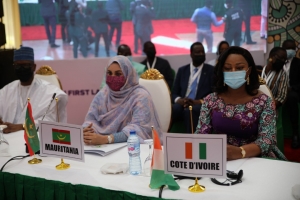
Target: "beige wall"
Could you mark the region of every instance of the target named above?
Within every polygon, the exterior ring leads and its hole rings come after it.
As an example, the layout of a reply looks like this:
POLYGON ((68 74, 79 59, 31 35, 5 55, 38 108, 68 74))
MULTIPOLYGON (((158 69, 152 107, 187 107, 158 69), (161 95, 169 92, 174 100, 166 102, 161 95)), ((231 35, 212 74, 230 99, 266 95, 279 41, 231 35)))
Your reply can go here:
POLYGON ((18 0, 3 0, 3 5, 4 13, 3 22, 5 26, 6 38, 6 43, 5 48, 8 49, 19 48, 22 42, 21 35, 20 19, 19 10, 18 0))

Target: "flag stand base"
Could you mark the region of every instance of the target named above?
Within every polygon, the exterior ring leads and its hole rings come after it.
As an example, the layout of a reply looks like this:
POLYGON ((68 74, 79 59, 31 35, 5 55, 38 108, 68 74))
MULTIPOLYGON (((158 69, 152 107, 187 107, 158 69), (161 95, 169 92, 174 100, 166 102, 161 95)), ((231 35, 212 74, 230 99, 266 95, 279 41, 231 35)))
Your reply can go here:
POLYGON ((207 189, 204 188, 206 187, 198 184, 198 180, 196 177, 195 182, 195 184, 191 186, 189 186, 188 190, 191 192, 196 193, 203 192, 207 189))
POLYGON ((63 159, 61 159, 61 163, 58 165, 56 167, 57 170, 65 170, 69 168, 70 168, 70 164, 64 163, 63 159))
POLYGON ((41 159, 33 158, 33 159, 28 161, 29 164, 38 164, 42 162, 42 160, 41 159))

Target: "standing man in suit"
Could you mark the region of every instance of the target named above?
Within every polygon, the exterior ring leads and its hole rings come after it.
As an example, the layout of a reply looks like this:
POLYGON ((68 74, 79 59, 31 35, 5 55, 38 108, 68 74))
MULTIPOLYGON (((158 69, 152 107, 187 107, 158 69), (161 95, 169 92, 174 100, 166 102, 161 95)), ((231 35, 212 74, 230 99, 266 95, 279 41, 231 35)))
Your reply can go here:
POLYGON ((64 43, 68 43, 69 38, 68 37, 69 34, 68 33, 67 23, 66 12, 69 8, 69 4, 68 0, 55 0, 55 1, 58 5, 58 18, 61 24, 61 31, 62 39, 64 43))
POLYGON ((215 26, 219 26, 223 24, 223 20, 218 21, 214 12, 211 11, 213 4, 212 0, 205 0, 205 6, 201 8, 197 8, 194 12, 192 16, 191 21, 197 25, 197 41, 202 43, 204 38, 205 39, 207 46, 207 52, 212 52, 213 42, 213 33, 211 29, 211 23, 215 26))
POLYGON ((80 45, 80 50, 83 56, 83 57, 87 57, 87 37, 85 37, 85 24, 84 26, 85 21, 85 17, 83 13, 83 7, 76 3, 72 4, 71 5, 70 10, 67 16, 67 18, 69 25, 69 31, 72 38, 73 44, 73 54, 74 58, 78 58, 78 48, 80 45))
POLYGON ((168 61, 162 58, 158 57, 156 57, 156 49, 154 45, 151 41, 147 41, 144 45, 143 50, 147 57, 144 61, 140 62, 147 67, 145 68, 148 69, 157 69, 164 77, 164 78, 168 85, 170 90, 172 90, 173 82, 174 81, 173 72, 171 67, 168 61))
POLYGON ((151 35, 153 32, 152 19, 156 18, 155 17, 155 14, 154 9, 152 6, 152 2, 151 2, 147 0, 142 0, 141 3, 141 5, 137 6, 135 10, 136 26, 136 33, 139 41, 140 40, 143 46, 147 41, 151 41, 151 35))
POLYGON ((107 0, 106 5, 106 9, 108 13, 109 19, 110 30, 109 33, 109 43, 111 44, 114 32, 115 29, 117 33, 117 36, 115 45, 117 48, 120 44, 121 37, 122 31, 122 18, 121 11, 123 10, 124 6, 121 0, 107 0))
POLYGON ((60 46, 55 44, 56 32, 56 9, 53 0, 38 0, 38 1, 40 5, 40 13, 44 20, 44 24, 48 40, 51 47, 52 48, 56 48, 60 46), (51 31, 50 29, 51 26, 51 31))
POLYGON ((250 45, 258 43, 253 41, 252 40, 251 35, 251 31, 250 27, 251 19, 252 1, 250 0, 238 0, 238 4, 240 9, 242 10, 244 15, 245 29, 244 42, 246 39, 246 44, 250 45))
POLYGON ((109 48, 108 29, 108 14, 106 10, 104 10, 102 2, 98 2, 98 8, 92 12, 92 28, 95 34, 95 57, 98 57, 99 49, 99 45, 100 37, 102 36, 105 45, 106 55, 108 57, 110 56, 109 52, 109 48))
POLYGON ((232 0, 225 0, 225 4, 224 4, 227 9, 224 16, 225 24, 224 36, 225 40, 230 44, 228 45, 232 45, 232 42, 234 42, 234 46, 240 46, 241 37, 242 29, 243 18, 243 14, 242 10, 238 8, 235 8, 234 9, 232 0))
POLYGON ((195 131, 197 126, 200 114, 201 107, 204 97, 211 93, 212 93, 213 73, 214 68, 210 65, 204 63, 205 59, 205 51, 203 46, 201 42, 196 42, 191 45, 190 51, 190 55, 192 59, 191 63, 179 68, 176 77, 172 94, 172 102, 174 103, 172 107, 172 122, 180 121, 184 121, 187 133, 192 133, 191 126, 189 106, 193 107, 192 111, 193 123, 193 130, 195 131))
POLYGON ((291 122, 292 126, 292 139, 291 148, 295 149, 300 148, 299 124, 298 121, 299 121, 298 104, 300 101, 300 59, 296 57, 295 58, 296 52, 296 45, 294 40, 287 40, 283 42, 282 46, 287 52, 287 57, 288 61, 285 65, 284 68, 288 77, 288 90, 286 104, 288 108, 289 112, 288 111, 291 122))
POLYGON ((140 6, 141 2, 141 0, 135 0, 130 3, 130 12, 132 17, 132 21, 134 32, 134 53, 138 54, 138 49, 139 45, 138 38, 136 31, 136 21, 135 10, 137 6, 140 6))

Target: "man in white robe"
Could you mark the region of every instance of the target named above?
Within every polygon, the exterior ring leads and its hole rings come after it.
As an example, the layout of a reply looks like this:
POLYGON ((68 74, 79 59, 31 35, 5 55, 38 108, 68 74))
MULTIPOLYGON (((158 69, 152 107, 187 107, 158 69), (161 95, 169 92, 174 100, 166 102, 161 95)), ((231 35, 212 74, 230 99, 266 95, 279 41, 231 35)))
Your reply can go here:
POLYGON ((0 124, 4 124, 8 126, 2 132, 7 133, 23 130, 23 125, 25 121, 25 116, 27 108, 27 99, 30 98, 30 102, 31 104, 33 117, 37 128, 38 125, 38 120, 40 120, 44 117, 43 121, 50 121, 57 122, 59 116, 59 122, 67 122, 67 116, 66 107, 68 99, 67 95, 60 89, 56 86, 38 78, 34 77, 34 72, 36 68, 34 61, 34 56, 33 49, 29 47, 22 47, 14 52, 14 66, 15 72, 19 80, 14 81, 4 87, 0 91, 0 124), (58 110, 56 107, 56 101, 54 100, 51 104, 46 114, 46 112, 55 92, 56 94, 55 98, 58 98, 58 110), (57 109, 59 114, 57 116, 57 109))

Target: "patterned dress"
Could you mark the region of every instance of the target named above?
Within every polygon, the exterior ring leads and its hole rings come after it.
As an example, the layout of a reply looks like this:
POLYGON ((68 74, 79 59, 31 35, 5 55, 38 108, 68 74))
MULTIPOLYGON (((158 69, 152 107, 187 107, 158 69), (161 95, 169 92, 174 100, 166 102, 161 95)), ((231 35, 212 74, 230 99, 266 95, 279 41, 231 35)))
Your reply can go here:
POLYGON ((238 147, 247 144, 253 143, 259 146, 261 150, 261 157, 268 157, 286 160, 285 156, 279 150, 276 145, 276 123, 275 104, 270 97, 264 94, 255 97, 250 101, 244 104, 238 104, 234 105, 225 103, 222 98, 219 98, 216 93, 212 93, 205 98, 202 106, 198 125, 196 131, 197 134, 227 134, 227 143, 238 147))

